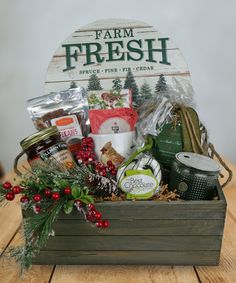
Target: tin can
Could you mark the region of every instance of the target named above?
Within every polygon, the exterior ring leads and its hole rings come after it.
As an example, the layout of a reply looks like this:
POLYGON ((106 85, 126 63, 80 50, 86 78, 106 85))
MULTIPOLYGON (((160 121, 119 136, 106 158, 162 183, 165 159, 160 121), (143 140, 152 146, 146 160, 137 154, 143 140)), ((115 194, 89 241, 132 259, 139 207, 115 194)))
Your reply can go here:
POLYGON ((18 161, 21 156, 25 154, 27 155, 27 160, 31 167, 40 166, 40 163, 47 160, 53 160, 56 166, 62 168, 69 169, 75 166, 72 155, 68 149, 66 143, 62 140, 59 132, 56 126, 52 126, 42 130, 22 140, 20 144, 23 150, 20 154, 16 157, 14 167, 15 172, 19 175, 21 174, 17 167, 18 161))
POLYGON ((188 152, 180 152, 175 155, 175 159, 172 165, 169 184, 169 190, 176 190, 179 195, 181 199, 188 200, 208 200, 213 198, 216 188, 218 181, 220 166, 217 162, 210 158, 199 154, 188 152))

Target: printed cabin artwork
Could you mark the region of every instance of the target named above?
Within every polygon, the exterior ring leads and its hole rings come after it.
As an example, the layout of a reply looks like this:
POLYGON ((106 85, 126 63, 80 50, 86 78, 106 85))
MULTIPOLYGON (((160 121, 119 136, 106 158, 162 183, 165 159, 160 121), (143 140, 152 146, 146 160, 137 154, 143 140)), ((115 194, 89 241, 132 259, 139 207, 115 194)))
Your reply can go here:
POLYGON ((120 107, 128 103, 127 98, 124 94, 127 90, 131 90, 133 103, 139 103, 144 98, 148 98, 156 95, 170 83, 172 78, 184 78, 190 80, 190 74, 186 63, 180 51, 174 44, 168 36, 162 34, 152 26, 142 22, 129 20, 110 19, 95 22, 77 30, 64 41, 59 47, 55 53, 49 65, 46 77, 45 86, 45 94, 51 92, 64 90, 76 86, 81 86, 89 91, 89 96, 93 99, 89 102, 94 104, 95 109, 97 104, 105 108, 113 103, 120 107), (109 103, 104 103, 103 97, 109 99, 109 103))

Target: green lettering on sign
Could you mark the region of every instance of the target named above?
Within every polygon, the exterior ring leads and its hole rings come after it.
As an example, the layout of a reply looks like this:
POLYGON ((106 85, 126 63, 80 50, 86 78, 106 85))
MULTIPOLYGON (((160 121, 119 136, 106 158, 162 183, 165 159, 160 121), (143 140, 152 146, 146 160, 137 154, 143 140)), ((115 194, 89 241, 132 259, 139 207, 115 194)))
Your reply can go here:
POLYGON ((78 59, 78 52, 76 49, 72 55, 71 52, 71 47, 75 47, 79 48, 79 49, 81 53, 81 44, 65 44, 61 46, 64 47, 65 47, 66 57, 66 68, 62 70, 64 71, 62 72, 68 71, 75 68, 75 66, 72 66, 71 63, 71 58, 73 58, 77 63, 78 59))
POLYGON ((149 62, 153 62, 155 63, 158 61, 154 60, 153 55, 154 52, 161 52, 162 56, 162 60, 158 62, 161 64, 171 65, 169 64, 167 57, 167 52, 166 41, 170 39, 168 38, 159 38, 158 41, 161 41, 161 49, 154 49, 153 46, 153 41, 154 43, 155 39, 145 39, 148 45, 148 59, 145 61, 149 62))
POLYGON ((127 58, 127 60, 130 61, 130 60, 134 61, 138 61, 142 60, 143 56, 143 52, 141 48, 142 48, 142 43, 141 39, 139 40, 130 40, 127 44, 127 49, 131 52, 139 54, 139 57, 138 58, 134 58, 128 51, 127 58), (136 43, 140 48, 136 48, 132 46, 132 43, 136 43))
POLYGON ((108 45, 108 59, 105 61, 124 61, 125 59, 125 55, 124 53, 119 51, 119 46, 123 48, 123 41, 109 41, 111 42, 106 42, 104 43, 108 45), (112 54, 116 54, 118 57, 121 53, 121 56, 120 57, 114 58, 114 55, 112 54), (119 45, 115 47, 114 47, 115 45, 119 45))
POLYGON ((84 43, 83 46, 85 46, 86 50, 86 63, 83 64, 84 66, 89 65, 96 63, 102 63, 104 61, 104 57, 101 58, 99 52, 101 51, 102 47, 102 45, 98 43, 84 43), (96 50, 92 51, 91 48, 93 46, 97 47, 96 48, 96 50), (94 56, 96 57, 96 61, 92 61, 92 56, 94 56))

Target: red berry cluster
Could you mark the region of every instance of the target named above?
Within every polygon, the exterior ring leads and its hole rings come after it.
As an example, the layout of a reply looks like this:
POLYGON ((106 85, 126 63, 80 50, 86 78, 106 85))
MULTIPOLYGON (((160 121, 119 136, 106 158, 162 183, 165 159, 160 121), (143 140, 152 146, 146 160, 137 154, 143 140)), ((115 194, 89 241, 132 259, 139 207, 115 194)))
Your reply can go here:
POLYGON ((117 172, 115 165, 109 160, 106 166, 102 163, 95 160, 96 156, 95 152, 94 151, 94 143, 92 137, 82 138, 82 143, 80 151, 76 154, 76 158, 79 163, 82 164, 87 165, 89 164, 93 166, 96 172, 102 176, 106 177, 110 175, 111 176, 116 176, 117 172))
POLYGON ((87 138, 83 138, 81 143, 81 147, 80 151, 77 152, 76 157, 76 158, 78 162, 83 164, 86 165, 93 163, 95 160, 96 155, 94 152, 94 143, 92 138, 90 137, 85 137, 87 138))
POLYGON ((86 217, 87 221, 94 223, 96 223, 96 226, 99 228, 105 228, 109 227, 109 222, 106 220, 102 220, 102 216, 101 212, 100 212, 96 210, 94 205, 92 204, 90 204, 86 207, 88 208, 88 213, 87 211, 86 217))
POLYGON ((107 165, 104 165, 104 164, 100 162, 96 162, 95 167, 95 171, 99 174, 105 177, 109 175, 107 174, 113 175, 111 176, 116 176, 117 172, 117 170, 115 166, 112 162, 112 161, 109 160, 107 163, 107 165))
POLYGON ((6 200, 10 201, 14 200, 16 194, 17 194, 21 193, 22 189, 20 186, 11 186, 13 185, 9 182, 5 182, 2 186, 4 190, 5 189, 7 191, 5 196, 6 200))

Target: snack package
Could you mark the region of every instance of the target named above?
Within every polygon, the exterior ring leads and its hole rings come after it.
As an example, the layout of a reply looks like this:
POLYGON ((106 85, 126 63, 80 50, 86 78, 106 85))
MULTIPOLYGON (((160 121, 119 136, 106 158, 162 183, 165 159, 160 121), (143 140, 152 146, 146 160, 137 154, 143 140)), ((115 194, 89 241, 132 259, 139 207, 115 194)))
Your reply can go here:
POLYGON ((34 124, 37 130, 41 130, 47 127, 51 126, 56 125, 59 130, 61 137, 67 144, 72 153, 76 152, 80 147, 80 142, 81 138, 89 133, 88 104, 85 89, 78 87, 76 88, 72 88, 64 91, 52 93, 31 99, 27 101, 27 109, 34 124))
POLYGON ((133 131, 138 118, 138 116, 136 112, 130 108, 115 108, 117 109, 97 110, 90 110, 89 112, 89 116, 92 134, 111 134, 122 133, 126 132, 133 131))
POLYGON ((132 99, 131 90, 127 89, 121 89, 120 91, 114 90, 100 90, 88 91, 88 96, 89 108, 92 109, 104 109, 125 108, 131 108, 132 103, 132 99))

